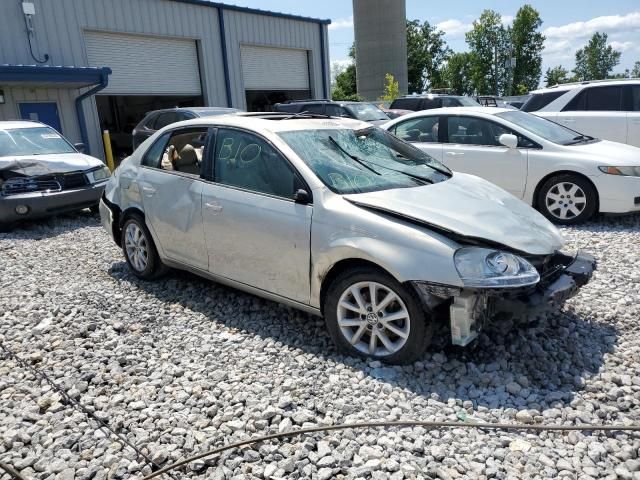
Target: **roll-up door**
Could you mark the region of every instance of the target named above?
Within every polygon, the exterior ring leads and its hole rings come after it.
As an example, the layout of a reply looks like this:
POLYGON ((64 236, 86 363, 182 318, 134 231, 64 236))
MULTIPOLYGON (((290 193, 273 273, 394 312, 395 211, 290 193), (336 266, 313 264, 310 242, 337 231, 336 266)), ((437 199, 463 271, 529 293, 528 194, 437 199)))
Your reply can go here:
POLYGON ((241 46, 242 71, 245 90, 309 90, 309 77, 308 54, 306 50, 282 48, 247 46, 241 46))
POLYGON ((113 72, 110 76, 108 87, 100 92, 101 95, 201 95, 201 89, 196 42, 192 40, 98 32, 86 32, 85 41, 89 66, 109 66, 113 72))

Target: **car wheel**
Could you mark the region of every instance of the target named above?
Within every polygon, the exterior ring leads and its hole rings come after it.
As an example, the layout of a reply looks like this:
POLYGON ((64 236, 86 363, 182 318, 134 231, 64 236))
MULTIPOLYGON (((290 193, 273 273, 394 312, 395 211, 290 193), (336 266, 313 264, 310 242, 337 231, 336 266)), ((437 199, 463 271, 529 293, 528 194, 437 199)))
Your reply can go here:
POLYGON ((136 215, 132 215, 125 220, 122 231, 121 243, 125 258, 130 268, 137 277, 147 280, 154 278, 160 274, 162 265, 152 238, 141 216, 136 215))
POLYGON ((569 225, 581 223, 592 217, 597 212, 597 193, 591 183, 585 179, 575 174, 561 174, 550 178, 543 184, 539 191, 538 206, 539 211, 554 223, 569 225))
POLYGON ((426 316, 420 300, 412 289, 406 287, 387 274, 372 268, 362 268, 341 273, 331 284, 327 292, 324 303, 324 313, 328 330, 337 347, 344 353, 364 357, 370 357, 394 364, 408 364, 420 358, 424 353, 431 340, 432 332, 432 322, 426 316))

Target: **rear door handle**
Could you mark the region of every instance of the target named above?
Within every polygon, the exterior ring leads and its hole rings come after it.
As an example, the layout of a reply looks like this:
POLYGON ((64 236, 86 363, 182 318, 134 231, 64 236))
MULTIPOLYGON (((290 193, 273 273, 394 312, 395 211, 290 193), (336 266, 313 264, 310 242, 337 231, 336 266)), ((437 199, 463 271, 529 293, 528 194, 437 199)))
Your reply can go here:
POLYGON ((447 155, 450 156, 462 156, 465 154, 462 152, 453 152, 449 151, 444 153, 447 155))
POLYGON ((575 119, 571 118, 562 118, 558 120, 562 121, 564 123, 575 123, 575 119))
POLYGON ((220 205, 216 203, 213 203, 205 202, 205 207, 210 210, 214 212, 219 212, 223 210, 223 207, 220 205))

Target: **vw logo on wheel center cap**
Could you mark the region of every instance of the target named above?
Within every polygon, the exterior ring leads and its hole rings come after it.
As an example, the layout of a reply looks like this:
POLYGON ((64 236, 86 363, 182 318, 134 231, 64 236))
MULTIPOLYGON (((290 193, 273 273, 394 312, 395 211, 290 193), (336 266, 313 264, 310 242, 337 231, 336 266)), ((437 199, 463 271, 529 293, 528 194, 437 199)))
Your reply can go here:
POLYGON ((378 322, 378 317, 376 313, 370 312, 372 313, 368 313, 366 319, 368 324, 373 325, 377 324, 378 322))

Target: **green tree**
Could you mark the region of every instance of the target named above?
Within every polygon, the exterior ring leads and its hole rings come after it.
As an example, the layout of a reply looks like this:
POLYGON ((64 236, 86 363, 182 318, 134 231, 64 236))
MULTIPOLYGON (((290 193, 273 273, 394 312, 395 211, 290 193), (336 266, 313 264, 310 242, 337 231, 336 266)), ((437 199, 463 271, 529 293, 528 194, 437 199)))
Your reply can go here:
POLYGON ((446 86, 452 89, 453 93, 460 95, 470 95, 474 93, 472 77, 472 67, 475 63, 472 53, 468 52, 452 53, 443 71, 443 76, 446 86))
POLYGON ((352 44, 349 50, 349 56, 352 61, 352 63, 344 69, 341 73, 336 76, 335 83, 332 93, 332 100, 339 100, 358 101, 361 99, 357 94, 357 84, 355 60, 355 44, 352 44))
POLYGON ((631 76, 634 78, 640 78, 640 61, 636 61, 633 68, 631 72, 631 76))
POLYGON ((452 52, 444 40, 444 32, 438 30, 427 21, 421 24, 419 20, 407 21, 406 27, 407 43, 408 91, 420 93, 431 88, 438 88, 444 86, 443 67, 452 52))
POLYGON ((531 5, 525 4, 517 12, 510 31, 512 51, 516 61, 511 84, 510 93, 513 95, 523 91, 533 90, 538 86, 542 70, 542 54, 545 38, 540 31, 542 20, 538 12, 531 5))
POLYGON ((385 77, 384 94, 380 98, 380 100, 387 101, 392 101, 400 96, 399 86, 399 82, 395 80, 394 76, 390 73, 386 73, 385 77))
POLYGON ((596 32, 585 46, 577 51, 575 55, 575 61, 576 65, 574 71, 577 81, 605 79, 620 60, 621 52, 615 50, 609 45, 607 45, 607 34, 596 32))
POLYGON ((506 91, 511 82, 511 73, 506 63, 510 56, 510 33, 502 24, 501 14, 492 10, 484 10, 479 18, 473 22, 473 27, 465 36, 467 43, 472 54, 471 77, 474 91, 479 94, 499 94, 506 91))
POLYGON ((559 84, 566 83, 570 81, 569 74, 568 70, 561 66, 557 66, 552 68, 548 68, 545 75, 545 82, 547 87, 559 84))

